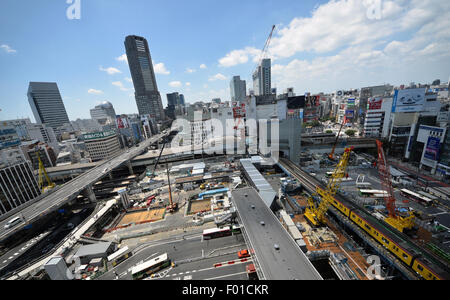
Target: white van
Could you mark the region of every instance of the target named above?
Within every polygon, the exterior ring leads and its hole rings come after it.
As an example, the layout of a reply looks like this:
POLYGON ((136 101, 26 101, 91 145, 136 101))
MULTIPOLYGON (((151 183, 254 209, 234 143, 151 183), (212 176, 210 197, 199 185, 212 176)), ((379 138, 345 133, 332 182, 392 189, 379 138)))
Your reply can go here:
POLYGON ((13 227, 21 222, 22 222, 22 218, 20 217, 16 217, 14 218, 9 221, 8 222, 4 227, 5 229, 9 229, 9 228, 13 227))

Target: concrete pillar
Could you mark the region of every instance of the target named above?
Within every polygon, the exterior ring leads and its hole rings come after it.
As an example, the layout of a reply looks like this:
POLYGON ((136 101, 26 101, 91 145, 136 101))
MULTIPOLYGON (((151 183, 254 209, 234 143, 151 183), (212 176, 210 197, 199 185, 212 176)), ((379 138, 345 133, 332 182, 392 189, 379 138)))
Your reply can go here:
POLYGON ((91 185, 87 186, 83 191, 83 195, 87 197, 88 198, 90 202, 96 202, 96 198, 95 194, 91 185))
POLYGON ((128 162, 127 160, 127 166, 129 170, 129 172, 131 175, 135 175, 134 174, 132 167, 130 159, 128 162))

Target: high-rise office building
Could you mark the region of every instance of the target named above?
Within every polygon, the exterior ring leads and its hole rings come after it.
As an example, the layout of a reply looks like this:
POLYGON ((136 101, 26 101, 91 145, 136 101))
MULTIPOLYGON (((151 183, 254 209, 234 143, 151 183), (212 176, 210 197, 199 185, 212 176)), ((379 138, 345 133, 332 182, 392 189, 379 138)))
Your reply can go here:
POLYGON ((240 102, 244 101, 246 97, 246 81, 240 79, 240 76, 234 76, 231 81, 230 84, 231 101, 235 101, 240 102))
POLYGON ((262 95, 269 95, 272 93, 271 88, 271 59, 263 59, 255 72, 254 71, 253 78, 253 88, 255 95, 259 96, 262 95))
POLYGON ((105 101, 95 107, 89 111, 92 119, 97 121, 99 124, 104 125, 108 123, 111 124, 115 124, 116 114, 113 106, 110 102, 106 101, 105 101))
POLYGON ((185 98, 183 94, 180 94, 180 103, 179 103, 181 106, 185 106, 185 98))
POLYGON ((146 39, 142 37, 132 35, 126 37, 125 42, 126 53, 135 90, 135 97, 138 109, 139 115, 149 115, 157 121, 164 120, 165 118, 161 97, 158 90, 154 71, 148 44, 146 39))
POLYGON ((28 90, 28 99, 34 116, 38 124, 46 124, 53 128, 56 132, 60 126, 70 123, 66 110, 56 83, 44 82, 30 82, 28 90))
POLYGON ((18 161, 17 163, 9 165, 3 165, 4 162, 0 163, 0 216, 8 212, 21 206, 27 202, 36 198, 41 194, 37 181, 30 164, 28 161, 18 161))
POLYGON ((179 105, 180 103, 180 96, 178 92, 173 92, 175 93, 167 94, 168 107, 173 106, 179 105))

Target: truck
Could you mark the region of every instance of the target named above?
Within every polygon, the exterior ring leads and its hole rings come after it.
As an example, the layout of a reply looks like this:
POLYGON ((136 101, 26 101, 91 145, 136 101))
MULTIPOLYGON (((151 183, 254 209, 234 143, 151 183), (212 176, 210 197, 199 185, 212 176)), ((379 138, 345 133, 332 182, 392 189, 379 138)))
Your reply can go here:
POLYGON ((246 267, 246 272, 249 280, 258 280, 258 278, 255 266, 253 265, 255 264, 248 264, 246 267))

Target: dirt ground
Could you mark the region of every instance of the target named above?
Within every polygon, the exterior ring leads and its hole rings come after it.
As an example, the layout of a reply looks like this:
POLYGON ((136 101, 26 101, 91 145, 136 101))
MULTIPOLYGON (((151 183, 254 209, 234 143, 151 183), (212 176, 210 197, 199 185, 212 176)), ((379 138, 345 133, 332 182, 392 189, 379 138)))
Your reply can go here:
POLYGON ((157 221, 163 219, 165 211, 165 207, 160 209, 155 209, 153 210, 140 212, 132 213, 125 215, 119 223, 118 226, 121 226, 132 223, 137 223, 147 221, 153 221, 151 222, 157 221))
POLYGON ((211 202, 208 198, 208 200, 204 200, 192 201, 191 204, 190 211, 187 213, 191 214, 195 214, 199 212, 207 211, 211 210, 211 202))

